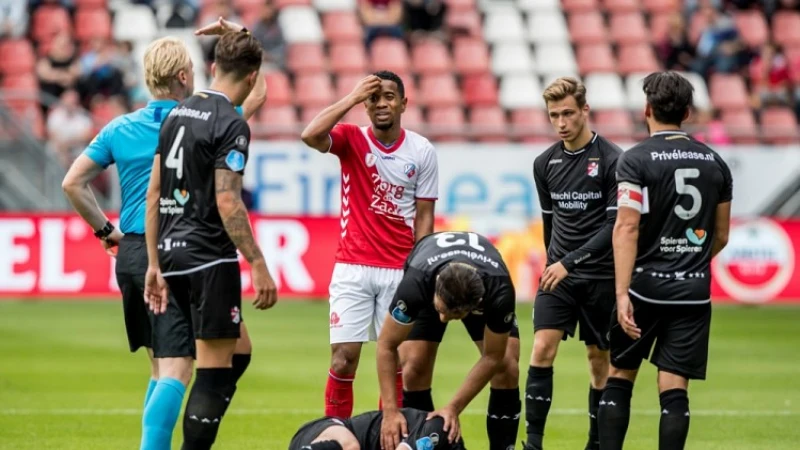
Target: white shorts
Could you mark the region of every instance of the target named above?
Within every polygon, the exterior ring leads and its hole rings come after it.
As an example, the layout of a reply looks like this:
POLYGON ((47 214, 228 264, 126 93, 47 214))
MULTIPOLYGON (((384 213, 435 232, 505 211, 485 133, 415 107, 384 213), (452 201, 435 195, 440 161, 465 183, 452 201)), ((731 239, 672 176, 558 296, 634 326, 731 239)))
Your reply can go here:
POLYGON ((403 276, 403 270, 339 263, 335 263, 329 290, 330 298, 330 344, 343 343, 376 341, 396 290, 403 276))

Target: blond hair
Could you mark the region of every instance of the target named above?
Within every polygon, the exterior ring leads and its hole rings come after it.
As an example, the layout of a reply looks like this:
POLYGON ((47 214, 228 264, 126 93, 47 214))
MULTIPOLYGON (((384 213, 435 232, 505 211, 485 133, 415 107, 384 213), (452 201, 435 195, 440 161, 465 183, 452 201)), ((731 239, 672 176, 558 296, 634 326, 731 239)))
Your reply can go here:
POLYGON ((152 96, 158 98, 170 95, 173 82, 181 70, 189 70, 191 63, 189 52, 182 40, 172 37, 165 37, 153 41, 147 48, 144 56, 145 78, 146 84, 152 96))
POLYGON ((579 108, 582 108, 586 103, 586 89, 583 83, 572 77, 560 77, 551 83, 544 91, 542 95, 546 103, 560 101, 570 96, 574 97, 579 108))

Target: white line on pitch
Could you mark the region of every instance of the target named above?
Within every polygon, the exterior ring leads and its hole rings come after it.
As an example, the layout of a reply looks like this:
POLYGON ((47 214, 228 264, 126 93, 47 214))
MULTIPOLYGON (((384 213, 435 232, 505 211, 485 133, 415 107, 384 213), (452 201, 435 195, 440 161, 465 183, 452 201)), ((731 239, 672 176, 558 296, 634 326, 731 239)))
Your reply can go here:
MULTIPOLYGON (((47 415, 52 416, 139 416, 143 412, 139 409, 87 409, 73 408, 35 409, 6 409, 0 409, 0 415, 21 416, 47 415)), ((692 416, 710 416, 714 417, 735 416, 760 416, 765 417, 796 416, 800 415, 800 411, 782 410, 731 410, 719 409, 701 410, 691 410, 692 416)), ((321 409, 279 408, 249 409, 240 409, 232 408, 227 414, 251 416, 268 415, 321 415, 321 409)), ((587 411, 580 409, 552 409, 549 414, 567 416, 587 416, 587 411)), ((661 414, 657 408, 652 410, 633 410, 631 414, 651 416, 661 414)), ((463 411, 462 415, 473 416, 483 416, 487 412, 475 409, 463 411)))

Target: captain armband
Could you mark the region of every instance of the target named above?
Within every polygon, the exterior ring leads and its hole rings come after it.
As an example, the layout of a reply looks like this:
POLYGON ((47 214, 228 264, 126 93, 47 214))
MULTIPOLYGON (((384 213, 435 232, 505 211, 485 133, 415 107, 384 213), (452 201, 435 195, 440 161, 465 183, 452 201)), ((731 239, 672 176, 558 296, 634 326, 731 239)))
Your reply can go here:
POLYGON ((640 213, 642 213, 643 207, 643 194, 641 186, 628 182, 621 182, 618 184, 617 203, 618 208, 627 207, 635 210, 640 213))

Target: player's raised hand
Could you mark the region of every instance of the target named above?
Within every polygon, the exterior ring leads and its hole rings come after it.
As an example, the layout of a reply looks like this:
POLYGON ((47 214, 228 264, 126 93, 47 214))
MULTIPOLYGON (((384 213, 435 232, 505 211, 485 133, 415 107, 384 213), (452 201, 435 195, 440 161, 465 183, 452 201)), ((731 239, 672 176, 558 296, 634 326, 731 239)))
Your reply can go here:
POLYGON ((251 270, 251 276, 252 282, 256 295, 253 305, 258 309, 263 310, 271 308, 277 301, 277 287, 267 268, 265 261, 261 259, 253 263, 251 270))
POLYGON ((458 414, 455 408, 449 405, 433 412, 429 413, 426 420, 429 420, 435 417, 440 417, 444 419, 443 431, 448 432, 448 442, 451 443, 458 441, 461 437, 460 424, 458 414))
POLYGON ((554 290, 560 281, 567 277, 568 272, 561 262, 557 262, 547 267, 542 274, 541 279, 541 287, 544 292, 550 292, 554 290))
POLYGON ((382 79, 374 75, 369 75, 358 82, 357 84, 351 93, 350 96, 354 103, 362 103, 368 99, 371 96, 380 90, 382 79))
POLYGON ((238 32, 244 29, 242 25, 226 20, 221 16, 217 21, 198 29, 193 33, 196 35, 205 35, 209 36, 214 35, 223 35, 230 32, 238 32))
POLYGON ((617 298, 617 319, 624 332, 633 339, 639 339, 641 336, 641 331, 636 324, 634 320, 634 311, 633 306, 628 295, 626 294, 617 298))
POLYGON ((385 410, 384 413, 381 426, 381 450, 394 450, 399 446, 403 439, 408 437, 407 422, 403 414, 398 410, 385 410))
POLYGON ((107 238, 101 241, 104 248, 106 252, 109 256, 116 257, 119 243, 124 235, 119 229, 115 228, 107 238))
POLYGON ((144 299, 153 313, 157 315, 165 312, 167 307, 168 292, 167 285, 163 277, 159 268, 153 267, 148 267, 145 277, 144 292, 144 299))

